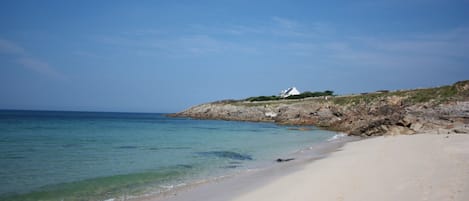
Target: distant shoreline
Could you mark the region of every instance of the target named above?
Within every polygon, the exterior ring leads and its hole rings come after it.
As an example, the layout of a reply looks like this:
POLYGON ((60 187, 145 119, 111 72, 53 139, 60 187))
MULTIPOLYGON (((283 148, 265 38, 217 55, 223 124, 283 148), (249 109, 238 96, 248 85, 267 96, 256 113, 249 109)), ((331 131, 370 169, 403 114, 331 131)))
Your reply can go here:
POLYGON ((272 122, 287 125, 313 125, 328 130, 338 131, 353 135, 366 137, 371 136, 424 133, 469 133, 469 129, 464 127, 469 123, 469 80, 457 82, 452 85, 432 88, 409 90, 387 91, 346 96, 310 98, 290 100, 260 101, 247 101, 241 100, 219 101, 198 105, 181 112, 168 115, 175 117, 188 117, 198 119, 209 119, 258 122, 272 122))

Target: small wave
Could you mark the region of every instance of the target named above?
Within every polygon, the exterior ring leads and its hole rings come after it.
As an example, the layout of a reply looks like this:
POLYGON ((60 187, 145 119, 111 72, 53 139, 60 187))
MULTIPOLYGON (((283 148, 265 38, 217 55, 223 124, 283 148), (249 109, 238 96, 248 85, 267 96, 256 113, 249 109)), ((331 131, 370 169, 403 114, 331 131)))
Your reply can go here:
POLYGON ((159 185, 159 187, 167 190, 170 190, 174 188, 182 187, 188 185, 185 183, 178 183, 180 184, 170 185, 159 185))
POLYGON ((347 136, 345 133, 340 133, 336 134, 332 137, 327 140, 328 141, 334 141, 347 136))
POLYGON ((171 189, 175 186, 173 185, 160 185, 158 186, 164 189, 171 189))
POLYGON ((176 184, 175 187, 180 187, 188 185, 185 183, 178 183, 180 184, 176 184))

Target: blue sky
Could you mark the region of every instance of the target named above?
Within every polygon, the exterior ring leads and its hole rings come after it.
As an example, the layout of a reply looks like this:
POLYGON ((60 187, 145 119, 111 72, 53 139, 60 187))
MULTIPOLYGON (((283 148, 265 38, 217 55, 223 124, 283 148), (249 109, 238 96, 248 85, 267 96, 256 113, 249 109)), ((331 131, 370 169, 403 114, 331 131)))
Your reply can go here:
POLYGON ((276 94, 284 88, 295 86, 301 91, 315 91, 332 90, 340 94, 356 93, 384 89, 416 88, 444 85, 469 78, 469 1, 399 0, 388 1, 376 0, 341 1, 87 1, 5 1, 0 1, 0 109, 73 110, 143 112, 176 112, 196 104, 223 99, 239 99, 251 96, 276 94))

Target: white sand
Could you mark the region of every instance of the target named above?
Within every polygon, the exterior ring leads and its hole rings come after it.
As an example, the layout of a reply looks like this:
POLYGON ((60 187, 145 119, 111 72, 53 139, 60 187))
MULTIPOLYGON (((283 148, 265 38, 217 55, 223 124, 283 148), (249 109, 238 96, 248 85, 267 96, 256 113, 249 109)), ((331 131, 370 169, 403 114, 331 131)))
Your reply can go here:
POLYGON ((418 135, 377 137, 348 143, 339 151, 333 153, 325 158, 305 164, 291 162, 280 164, 275 168, 268 170, 244 175, 223 181, 199 186, 187 191, 172 193, 169 197, 149 198, 144 200, 187 201, 223 201, 227 200, 238 201, 340 201, 425 201, 429 200, 440 201, 469 201, 469 135, 451 135, 419 134, 418 135))
POLYGON ((251 191, 240 194, 233 201, 310 201, 314 200, 323 201, 348 200, 356 201, 399 200, 403 201, 432 200, 438 201, 469 200, 469 135, 442 135, 420 134, 421 135, 379 137, 347 144, 342 151, 336 152, 325 158, 306 165, 303 169, 278 178, 265 185, 255 188, 251 191))

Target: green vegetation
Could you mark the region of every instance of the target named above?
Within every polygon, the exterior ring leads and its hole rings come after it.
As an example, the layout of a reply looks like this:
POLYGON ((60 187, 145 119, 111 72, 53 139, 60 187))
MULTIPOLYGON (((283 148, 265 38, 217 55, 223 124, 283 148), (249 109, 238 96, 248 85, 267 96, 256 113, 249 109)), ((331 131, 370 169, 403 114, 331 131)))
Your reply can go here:
POLYGON ((285 98, 281 98, 280 96, 264 96, 250 97, 244 100, 247 101, 253 102, 258 101, 272 101, 276 100, 289 99, 289 100, 294 99, 302 99, 312 97, 331 96, 335 95, 333 93, 335 92, 328 90, 327 90, 323 92, 309 92, 309 91, 296 95, 289 96, 285 98))
POLYGON ((244 100, 252 102, 257 101, 267 101, 278 100, 282 99, 278 96, 260 96, 256 97, 251 97, 244 100))
POLYGON ((437 104, 445 102, 451 100, 456 100, 462 97, 460 93, 464 90, 458 90, 458 85, 464 85, 458 82, 457 84, 450 86, 445 86, 434 88, 418 89, 412 90, 384 92, 384 90, 378 92, 359 95, 346 96, 340 97, 335 97, 332 101, 336 104, 340 105, 344 105, 348 104, 352 105, 364 103, 366 104, 388 97, 395 96, 399 97, 403 97, 404 104, 411 104, 427 102, 431 102, 437 104))
POLYGON ((424 89, 409 91, 407 101, 410 103, 418 103, 422 102, 435 101, 435 103, 439 103, 444 102, 449 100, 457 95, 458 91, 454 85, 452 86, 445 86, 437 88, 432 88, 424 89))
MULTIPOLYGON (((333 91, 327 90, 323 92, 305 92, 298 95, 295 95, 284 98, 277 96, 265 96, 251 97, 242 101, 246 101, 253 102, 248 105, 251 106, 255 106, 259 104, 266 104, 261 101, 274 101, 268 104, 276 104, 275 100, 281 103, 283 99, 289 103, 294 100, 302 101, 301 99, 312 97, 331 96, 335 96, 329 100, 319 99, 314 99, 314 101, 331 101, 336 104, 341 105, 348 105, 367 104, 382 100, 385 98, 394 96, 401 97, 403 104, 411 104, 429 102, 433 104, 438 104, 452 100, 465 100, 469 95, 469 80, 458 82, 450 86, 445 86, 433 88, 394 91, 382 90, 370 93, 363 93, 358 95, 336 96, 333 91)), ((245 103, 239 102, 240 105, 245 103)))
POLYGON ((331 96, 333 96, 334 91, 327 90, 323 92, 305 92, 298 95, 294 95, 286 97, 285 99, 301 99, 311 97, 331 96))
POLYGON ((372 102, 382 97, 391 95, 390 94, 390 93, 385 94, 383 93, 369 93, 371 94, 367 94, 350 96, 336 97, 331 100, 336 104, 341 105, 353 105, 361 103, 363 103, 367 104, 372 102))

